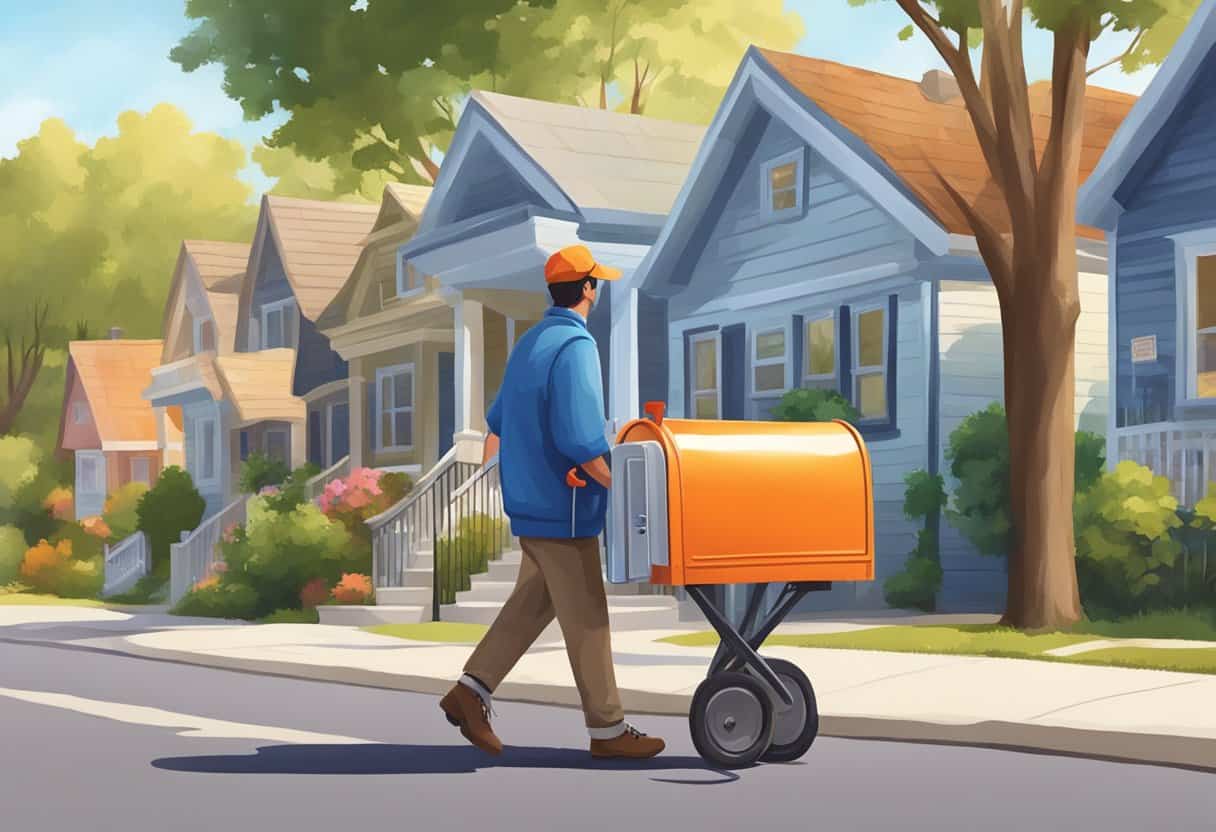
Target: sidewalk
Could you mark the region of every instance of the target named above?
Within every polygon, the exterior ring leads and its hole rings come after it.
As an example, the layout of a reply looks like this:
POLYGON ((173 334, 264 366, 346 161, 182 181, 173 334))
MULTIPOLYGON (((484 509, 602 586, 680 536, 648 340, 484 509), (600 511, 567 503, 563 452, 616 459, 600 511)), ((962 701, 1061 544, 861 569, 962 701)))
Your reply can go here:
MULTIPOLYGON (((1028 749, 1216 770, 1216 676, 996 658, 772 647, 764 654, 794 661, 808 673, 818 695, 822 735, 954 743, 1028 749)), ((99 645, 139 655, 224 668, 438 694, 443 693, 458 676, 473 645, 409 641, 338 626, 281 624, 168 630, 92 640, 99 645)), ((659 639, 687 629, 614 633, 616 671, 625 706, 630 713, 686 714, 693 692, 703 677, 714 650, 655 643, 659 639)), ((521 662, 497 693, 495 699, 575 706, 579 704, 562 642, 545 638, 521 662)), ((792 625, 777 632, 821 631, 858 625, 818 622, 792 625)))

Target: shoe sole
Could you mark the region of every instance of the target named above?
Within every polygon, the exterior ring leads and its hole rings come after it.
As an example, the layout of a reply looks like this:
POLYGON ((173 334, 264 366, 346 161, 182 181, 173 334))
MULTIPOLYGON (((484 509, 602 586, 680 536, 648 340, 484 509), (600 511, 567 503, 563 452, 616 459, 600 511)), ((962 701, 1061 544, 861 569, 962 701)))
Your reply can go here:
POLYGON ((452 714, 441 704, 441 710, 449 724, 459 729, 461 734, 470 744, 486 753, 496 756, 501 755, 501 750, 486 745, 478 742, 470 735, 463 721, 452 714))
POLYGON ((651 759, 662 753, 666 749, 661 749, 652 753, 642 754, 614 753, 603 753, 591 752, 591 756, 596 759, 632 759, 636 760, 651 759))

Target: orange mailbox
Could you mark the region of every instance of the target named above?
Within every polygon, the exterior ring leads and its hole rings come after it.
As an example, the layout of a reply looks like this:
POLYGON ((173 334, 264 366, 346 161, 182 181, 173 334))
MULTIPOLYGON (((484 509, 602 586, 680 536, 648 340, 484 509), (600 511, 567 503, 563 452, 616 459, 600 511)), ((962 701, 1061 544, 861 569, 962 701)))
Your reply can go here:
POLYGON ((718 632, 722 643, 694 699, 689 717, 694 743, 702 756, 721 766, 736 767, 761 759, 787 761, 806 753, 818 732, 818 714, 810 681, 795 664, 758 656, 761 643, 808 592, 830 588, 831 582, 874 579, 874 526, 872 480, 868 451, 857 429, 842 421, 811 423, 663 419, 663 403, 647 403, 649 418, 630 421, 619 433, 612 455, 613 482, 606 572, 611 583, 642 581, 683 587, 718 632), (749 595, 741 622, 736 623, 716 604, 711 585, 747 584, 749 595), (775 599, 766 589, 775 583, 782 586, 775 599))

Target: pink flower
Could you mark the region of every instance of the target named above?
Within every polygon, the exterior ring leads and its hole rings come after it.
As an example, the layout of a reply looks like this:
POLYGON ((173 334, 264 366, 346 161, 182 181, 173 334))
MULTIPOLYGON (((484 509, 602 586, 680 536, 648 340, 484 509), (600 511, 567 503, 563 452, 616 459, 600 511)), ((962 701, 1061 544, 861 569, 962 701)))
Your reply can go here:
POLYGON ((260 496, 270 496, 277 495, 280 489, 276 486, 271 485, 265 486, 258 492, 260 496))

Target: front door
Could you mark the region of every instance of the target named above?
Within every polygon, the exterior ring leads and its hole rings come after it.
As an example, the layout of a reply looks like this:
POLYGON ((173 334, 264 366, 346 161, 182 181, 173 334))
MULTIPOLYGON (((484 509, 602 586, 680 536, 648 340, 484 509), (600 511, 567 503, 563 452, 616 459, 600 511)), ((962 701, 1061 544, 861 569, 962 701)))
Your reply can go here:
POLYGON ((453 352, 438 352, 437 357, 437 418, 439 434, 438 441, 438 454, 441 458, 453 445, 453 436, 455 429, 455 368, 453 352))

